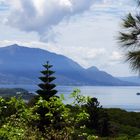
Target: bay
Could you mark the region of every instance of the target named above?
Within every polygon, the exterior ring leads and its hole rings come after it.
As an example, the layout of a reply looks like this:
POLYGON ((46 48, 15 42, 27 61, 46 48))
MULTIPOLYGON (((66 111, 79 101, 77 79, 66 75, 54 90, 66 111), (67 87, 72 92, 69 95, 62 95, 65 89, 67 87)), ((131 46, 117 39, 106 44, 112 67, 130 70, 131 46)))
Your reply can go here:
MULTIPOLYGON (((64 94, 66 99, 64 102, 67 103, 71 103, 72 101, 73 100, 69 98, 70 92, 71 94, 74 89, 80 89, 82 95, 94 97, 98 98, 98 100, 103 107, 108 108, 119 108, 124 109, 128 111, 131 111, 140 112, 140 96, 138 95, 135 94, 139 92, 140 92, 140 87, 128 86, 107 86, 57 86, 58 94, 64 94)), ((38 88, 37 86, 33 85, 0 85, 0 88, 23 88, 31 92, 35 93, 35 92, 38 88)))

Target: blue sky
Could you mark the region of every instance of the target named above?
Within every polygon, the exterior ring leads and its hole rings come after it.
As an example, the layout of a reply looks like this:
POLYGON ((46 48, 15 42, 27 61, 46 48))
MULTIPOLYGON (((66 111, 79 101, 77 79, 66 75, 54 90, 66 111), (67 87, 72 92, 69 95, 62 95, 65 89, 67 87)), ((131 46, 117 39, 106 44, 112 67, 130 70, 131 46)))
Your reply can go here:
POLYGON ((20 45, 25 45, 31 47, 37 47, 68 56, 69 57, 76 61, 81 65, 86 68, 93 66, 97 66, 99 69, 104 70, 116 76, 126 76, 135 75, 137 74, 131 71, 128 64, 124 62, 124 53, 122 49, 121 50, 117 41, 118 33, 121 29, 122 18, 124 18, 127 13, 136 11, 137 7, 134 0, 116 0, 118 1, 110 0, 9 0, 0 0, 0 33, 1 31, 0 40, 0 47, 16 43, 20 45))

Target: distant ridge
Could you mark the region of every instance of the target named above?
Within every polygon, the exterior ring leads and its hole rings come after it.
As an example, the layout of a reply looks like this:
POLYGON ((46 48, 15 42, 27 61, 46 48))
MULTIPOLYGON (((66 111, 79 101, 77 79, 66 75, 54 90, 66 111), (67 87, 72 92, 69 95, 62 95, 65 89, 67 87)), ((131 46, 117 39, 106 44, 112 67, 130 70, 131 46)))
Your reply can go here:
POLYGON ((69 58, 65 56, 54 53, 44 50, 37 48, 29 48, 25 46, 20 46, 16 44, 14 44, 9 46, 3 47, 0 48, 0 84, 36 84, 39 82, 38 78, 43 67, 42 66, 46 61, 50 61, 50 63, 54 66, 53 68, 56 72, 55 76, 57 77, 56 82, 59 85, 89 85, 108 86, 128 86, 133 85, 131 86, 138 85, 138 84, 123 81, 103 71, 101 71, 96 67, 94 66, 87 69, 85 69, 76 62, 69 58))
POLYGON ((119 79, 124 81, 136 83, 140 85, 140 77, 138 76, 131 76, 127 77, 116 77, 119 79))
POLYGON ((97 67, 93 66, 87 69, 89 71, 99 71, 99 69, 97 67))

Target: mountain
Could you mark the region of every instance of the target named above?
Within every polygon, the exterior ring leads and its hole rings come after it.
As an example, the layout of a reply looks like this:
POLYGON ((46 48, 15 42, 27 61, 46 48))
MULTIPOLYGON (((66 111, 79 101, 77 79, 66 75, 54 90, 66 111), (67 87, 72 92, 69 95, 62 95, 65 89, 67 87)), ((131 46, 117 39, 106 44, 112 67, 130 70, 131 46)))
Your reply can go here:
MULTIPOLYGON (((117 85, 115 86, 127 85, 128 84, 129 86, 130 83, 127 83, 127 81, 125 82, 121 80, 114 77, 106 72, 102 71, 101 72, 98 68, 94 67, 89 68, 87 69, 87 73, 89 76, 89 77, 93 78, 94 76, 94 80, 96 80, 99 84, 100 85, 106 85, 110 86, 108 85, 112 86, 117 85)), ((131 85, 133 85, 133 83, 131 83, 131 85)))
POLYGON ((34 84, 39 82, 38 78, 43 67, 42 66, 46 61, 50 61, 50 62, 53 66, 53 70, 56 71, 55 75, 57 79, 56 78, 56 83, 60 85, 106 85, 119 86, 123 85, 125 86, 130 85, 134 85, 133 83, 125 82, 118 79, 103 71, 100 71, 99 69, 95 67, 90 67, 92 68, 85 69, 76 62, 62 55, 61 55, 44 50, 36 48, 29 48, 24 46, 20 46, 16 44, 9 46, 0 48, 0 83, 9 84, 7 83, 20 84, 30 84, 28 83, 34 84))
POLYGON ((129 82, 131 82, 135 83, 140 84, 140 77, 136 76, 131 76, 129 77, 118 77, 118 79, 129 82))

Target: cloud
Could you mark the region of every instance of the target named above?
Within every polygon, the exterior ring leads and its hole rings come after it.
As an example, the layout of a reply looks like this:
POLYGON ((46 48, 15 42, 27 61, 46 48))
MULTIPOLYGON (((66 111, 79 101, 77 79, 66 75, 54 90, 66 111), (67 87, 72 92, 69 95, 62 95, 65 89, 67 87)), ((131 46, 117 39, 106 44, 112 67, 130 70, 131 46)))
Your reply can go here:
POLYGON ((10 14, 8 18, 8 25, 12 26, 24 31, 30 32, 34 31, 38 33, 42 36, 44 36, 55 26, 65 19, 69 19, 71 17, 75 15, 83 12, 89 9, 92 4, 94 0, 12 0, 9 2, 10 1, 6 1, 10 4, 11 10, 10 14))
POLYGON ((131 5, 133 0, 128 0, 126 3, 126 0, 116 0, 118 1, 110 0, 0 0, 0 2, 7 4, 8 3, 11 10, 10 9, 10 14, 8 17, 7 24, 11 26, 12 27, 17 28, 23 31, 32 32, 37 32, 39 35, 41 40, 43 41, 54 40, 52 41, 56 40, 54 39, 57 33, 55 35, 55 33, 52 29, 63 21, 65 20, 65 21, 78 14, 80 14, 90 9, 90 7, 94 8, 95 10, 94 11, 95 13, 99 11, 104 12, 111 12, 109 13, 118 12, 119 11, 115 10, 116 7, 120 7, 120 9, 125 9, 126 5, 130 5, 131 2, 131 5), (121 7, 125 6, 124 7, 124 8, 121 7))
POLYGON ((129 6, 130 7, 134 6, 135 4, 136 6, 136 1, 132 0, 126 0, 128 1, 124 0, 116 0, 118 1, 112 0, 96 0, 96 5, 100 6, 99 5, 101 6, 99 7, 118 7, 116 8, 124 7, 125 8, 129 6))
POLYGON ((122 61, 123 59, 123 55, 121 54, 119 53, 121 52, 113 51, 111 57, 110 55, 110 60, 113 61, 122 61))

